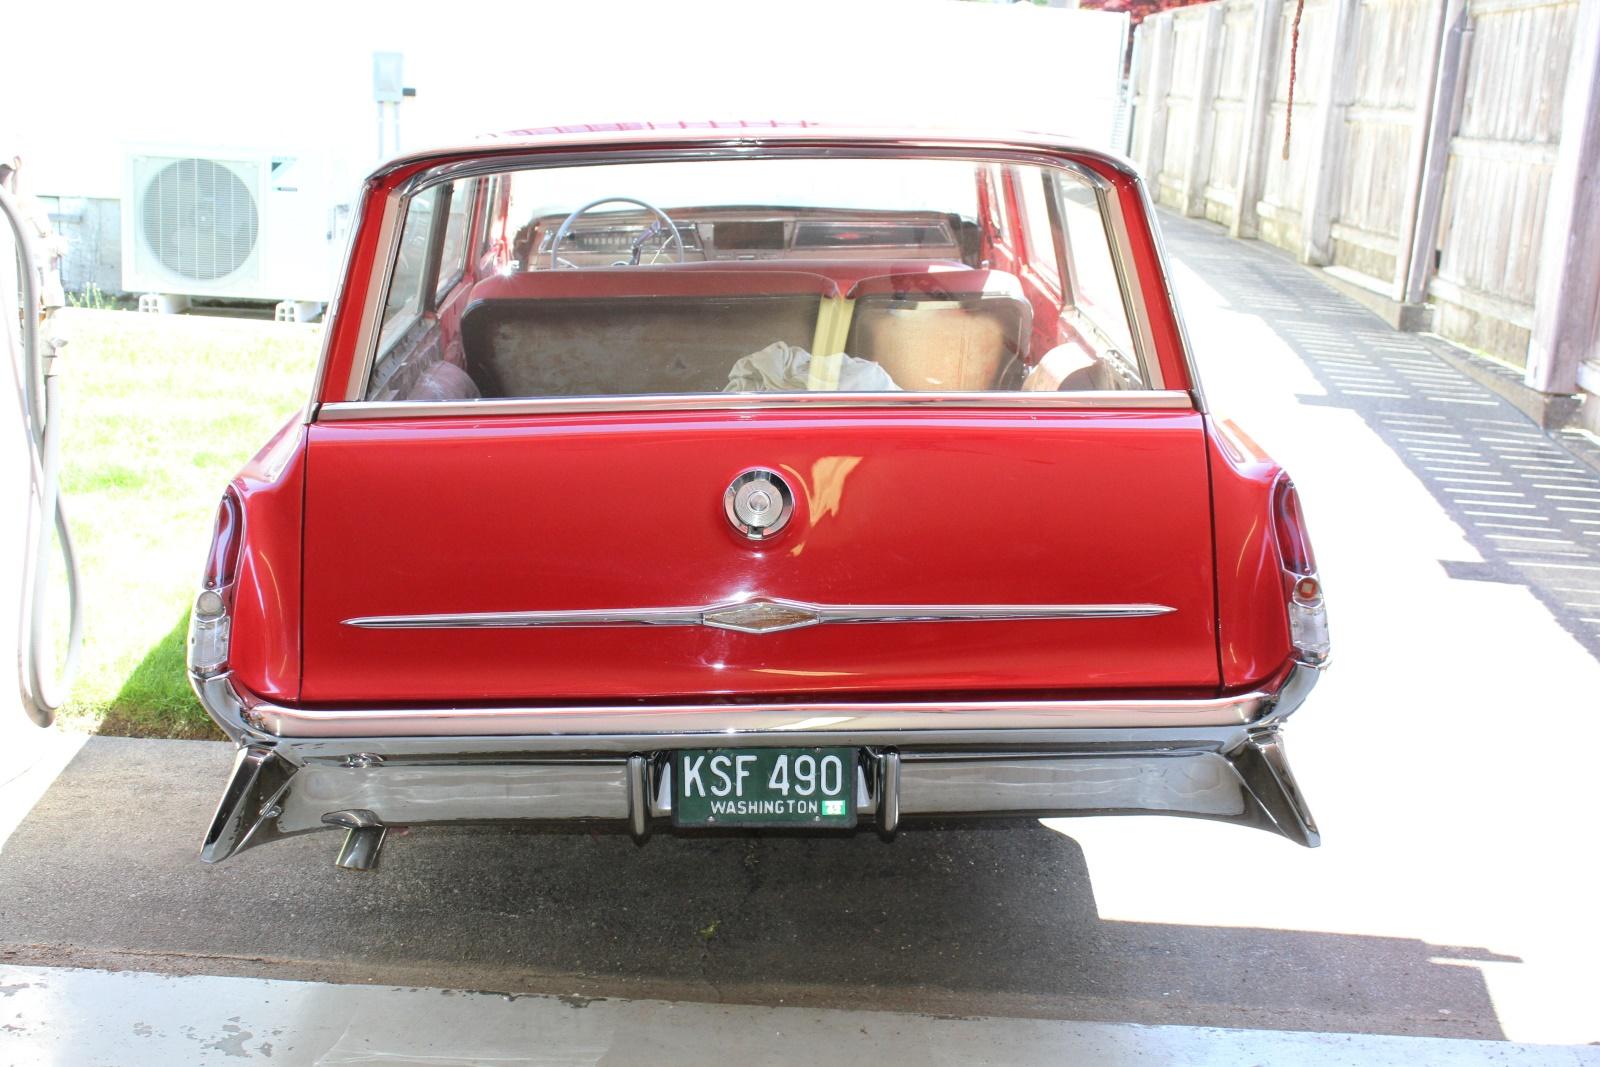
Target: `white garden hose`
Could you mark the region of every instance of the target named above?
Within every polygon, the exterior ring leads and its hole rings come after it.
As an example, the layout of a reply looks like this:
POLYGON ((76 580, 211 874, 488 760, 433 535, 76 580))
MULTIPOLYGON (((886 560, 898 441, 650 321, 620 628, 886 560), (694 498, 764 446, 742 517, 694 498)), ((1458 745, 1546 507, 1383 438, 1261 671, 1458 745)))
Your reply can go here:
POLYGON ((4 332, 22 417, 30 472, 24 544, 22 548, 21 613, 18 630, 19 678, 23 703, 30 717, 41 726, 49 726, 65 698, 65 689, 75 670, 82 642, 82 614, 76 558, 59 491, 61 409, 52 365, 56 346, 48 339, 41 354, 38 258, 19 207, 10 193, 0 186, 0 208, 15 239, 21 306, 20 339, 16 329, 16 306, 3 293, 4 332), (69 632, 65 662, 58 677, 51 671, 47 605, 49 569, 45 561, 52 523, 62 552, 68 586, 69 632))

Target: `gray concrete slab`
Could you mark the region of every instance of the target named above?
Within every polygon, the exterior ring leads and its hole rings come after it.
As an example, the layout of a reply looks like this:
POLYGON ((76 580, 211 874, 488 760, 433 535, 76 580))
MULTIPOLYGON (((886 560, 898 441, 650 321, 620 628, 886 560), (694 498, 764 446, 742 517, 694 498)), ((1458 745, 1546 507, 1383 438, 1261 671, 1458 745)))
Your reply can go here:
POLYGON ((1496 1064, 1559 1067, 1600 1063, 1600 1050, 1449 1039, 963 1017, 881 1012, 552 997, 522 997, 444 990, 0 966, 0 1062, 146 1067, 265 1060, 278 1067, 351 1064, 419 1065, 610 1064, 701 1064, 713 1061, 745 1065, 820 1062, 836 1065, 1088 1063, 1109 1067, 1156 1063, 1207 1065, 1292 1064, 1296 1067, 1398 1067, 1496 1064))

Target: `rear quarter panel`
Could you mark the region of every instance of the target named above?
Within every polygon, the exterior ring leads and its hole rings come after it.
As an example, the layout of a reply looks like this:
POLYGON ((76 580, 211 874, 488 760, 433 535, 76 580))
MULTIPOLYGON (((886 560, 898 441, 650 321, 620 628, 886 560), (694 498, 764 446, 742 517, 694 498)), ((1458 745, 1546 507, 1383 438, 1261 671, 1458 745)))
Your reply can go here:
POLYGON ((298 699, 300 684, 301 543, 305 463, 306 428, 299 413, 284 425, 233 481, 243 513, 243 535, 235 589, 230 666, 237 684, 263 697, 290 702, 298 699))
POLYGON ((1214 532, 1217 564, 1217 608, 1220 666, 1224 688, 1246 687, 1270 678, 1291 656, 1283 573, 1271 519, 1272 486, 1284 472, 1251 438, 1231 422, 1208 419, 1207 436, 1213 487, 1214 532))

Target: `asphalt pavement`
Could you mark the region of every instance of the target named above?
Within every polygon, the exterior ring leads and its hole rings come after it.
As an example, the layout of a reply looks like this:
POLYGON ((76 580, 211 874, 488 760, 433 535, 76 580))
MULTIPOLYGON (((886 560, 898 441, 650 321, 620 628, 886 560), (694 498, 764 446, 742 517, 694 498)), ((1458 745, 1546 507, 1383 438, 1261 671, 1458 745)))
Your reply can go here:
POLYGON ((338 835, 323 832, 256 849, 214 868, 199 865, 195 849, 231 756, 224 744, 100 738, 89 742, 0 853, 1 961, 540 993, 891 1009, 943 1015, 1014 1015, 1107 1020, 1485 1037, 1501 1036, 1482 983, 1473 971, 1433 959, 1454 952, 1413 939, 1103 920, 1082 850, 1070 837, 1036 824, 908 832, 890 846, 868 832, 846 837, 656 837, 641 848, 624 834, 543 833, 461 828, 418 829, 388 842, 379 872, 355 875, 332 866, 338 835))
POLYGON ((872 836, 657 836, 641 847, 622 834, 438 827, 391 837, 375 874, 335 870, 336 834, 313 834, 248 851, 216 868, 199 864, 197 848, 231 758, 224 744, 90 739, 0 846, 0 964, 85 967, 603 998, 901 1012, 946 1018, 989 1016, 1566 1043, 1600 1042, 1600 938, 1593 917, 1593 785, 1600 672, 1591 620, 1600 480, 1501 400, 1268 248, 1230 241, 1212 226, 1166 218, 1179 288, 1215 410, 1233 413, 1296 474, 1332 604, 1335 665, 1288 729, 1292 757, 1327 843, 1313 852, 1253 830, 1177 819, 1093 819, 912 830, 889 845, 872 836))

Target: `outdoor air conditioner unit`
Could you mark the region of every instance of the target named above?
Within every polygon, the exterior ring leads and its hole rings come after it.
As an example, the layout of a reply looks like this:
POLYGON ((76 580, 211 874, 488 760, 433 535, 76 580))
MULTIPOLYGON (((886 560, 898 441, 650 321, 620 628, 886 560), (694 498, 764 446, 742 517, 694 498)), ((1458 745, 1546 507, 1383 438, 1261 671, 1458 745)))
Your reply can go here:
POLYGON ((345 210, 333 204, 319 168, 293 156, 266 152, 200 152, 153 150, 127 154, 122 208, 123 288, 129 293, 150 294, 151 300, 196 297, 279 301, 283 306, 320 304, 329 298, 337 253, 342 244, 345 210))

